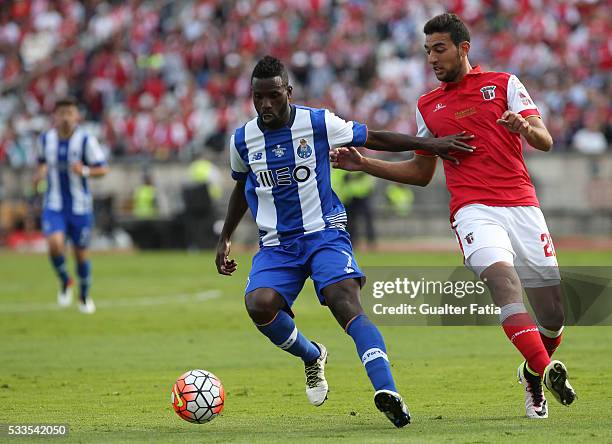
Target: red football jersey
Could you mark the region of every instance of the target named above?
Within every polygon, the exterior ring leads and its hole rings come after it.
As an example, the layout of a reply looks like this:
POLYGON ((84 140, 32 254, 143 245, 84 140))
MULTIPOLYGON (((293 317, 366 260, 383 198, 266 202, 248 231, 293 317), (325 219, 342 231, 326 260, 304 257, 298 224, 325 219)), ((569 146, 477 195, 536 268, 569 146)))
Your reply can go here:
MULTIPOLYGON (((524 117, 540 114, 525 88, 515 75, 501 72, 484 72, 478 67, 474 67, 459 83, 446 83, 419 98, 416 113, 419 137, 443 137, 464 131, 475 136, 469 143, 477 148, 473 153, 456 152, 451 154, 460 161, 460 166, 448 161, 443 161, 447 186, 451 196, 450 204, 451 220, 459 209, 468 204, 479 203, 491 206, 540 206, 523 158, 520 134, 512 133, 495 121, 507 110, 519 113, 524 117)), ((417 155, 432 155, 425 151, 416 150, 417 155)))

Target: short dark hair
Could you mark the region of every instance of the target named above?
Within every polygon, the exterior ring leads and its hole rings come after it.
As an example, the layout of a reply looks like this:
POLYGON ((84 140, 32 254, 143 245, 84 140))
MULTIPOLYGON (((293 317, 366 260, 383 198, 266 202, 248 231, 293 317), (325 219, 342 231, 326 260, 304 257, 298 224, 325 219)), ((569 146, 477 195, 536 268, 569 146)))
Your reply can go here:
POLYGON ((286 68, 280 60, 271 56, 267 55, 259 60, 252 72, 251 81, 255 78, 263 79, 268 78, 272 78, 277 76, 281 77, 283 84, 288 85, 288 73, 286 68))
POLYGON ((434 33, 450 33, 451 39, 456 46, 465 41, 470 42, 470 36, 468 28, 462 20, 455 13, 444 13, 430 19, 424 26, 423 31, 426 35, 430 35, 434 33))
POLYGON ((72 96, 67 96, 62 98, 61 98, 55 102, 55 105, 54 110, 56 110, 60 108, 60 107, 73 106, 78 108, 78 102, 76 98, 72 96))

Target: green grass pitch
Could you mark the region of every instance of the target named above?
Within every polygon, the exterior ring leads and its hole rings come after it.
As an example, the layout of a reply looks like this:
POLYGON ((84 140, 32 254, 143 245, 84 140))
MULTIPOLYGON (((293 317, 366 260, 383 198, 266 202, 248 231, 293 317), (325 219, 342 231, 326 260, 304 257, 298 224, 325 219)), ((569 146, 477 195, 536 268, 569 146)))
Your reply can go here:
MULTIPOLYGON (((212 253, 100 254, 93 256, 94 279, 93 294, 99 309, 93 317, 80 314, 75 308, 59 311, 55 306, 56 282, 45 255, 14 255, 3 253, 0 262, 0 423, 63 423, 71 426, 68 442, 197 442, 201 443, 340 442, 612 442, 612 327, 569 327, 557 356, 567 363, 579 399, 570 409, 558 405, 550 395, 550 419, 538 422, 524 418, 522 389, 514 377, 520 358, 498 327, 383 327, 397 385, 410 407, 414 423, 398 431, 373 407, 373 392, 350 338, 342 332, 327 309, 319 305, 308 282, 294 309, 298 326, 309 338, 325 343, 331 353, 326 372, 330 387, 329 400, 318 409, 309 405, 304 394, 304 376, 301 362, 273 346, 253 327, 243 307, 243 290, 251 256, 238 254, 239 272, 232 278, 216 275, 212 253), (181 421, 170 406, 170 386, 183 371, 196 368, 208 369, 221 378, 227 394, 224 414, 207 425, 195 425, 181 421)), ((357 255, 361 265, 461 265, 458 254, 376 254, 357 255)), ((560 262, 566 265, 612 265, 611 253, 559 252, 560 262)), ((21 438, 6 442, 25 442, 21 438)))

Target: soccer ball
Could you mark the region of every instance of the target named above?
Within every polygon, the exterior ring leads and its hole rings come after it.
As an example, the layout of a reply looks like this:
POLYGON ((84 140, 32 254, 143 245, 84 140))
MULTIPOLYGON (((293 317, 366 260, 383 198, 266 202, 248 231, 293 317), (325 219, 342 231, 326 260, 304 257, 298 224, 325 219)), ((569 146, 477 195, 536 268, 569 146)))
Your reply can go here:
POLYGON ((205 423, 210 421, 216 417, 223 410, 225 397, 224 389, 220 380, 213 374, 204 370, 191 370, 181 375, 172 388, 172 405, 174 410, 181 419, 194 423, 205 423))

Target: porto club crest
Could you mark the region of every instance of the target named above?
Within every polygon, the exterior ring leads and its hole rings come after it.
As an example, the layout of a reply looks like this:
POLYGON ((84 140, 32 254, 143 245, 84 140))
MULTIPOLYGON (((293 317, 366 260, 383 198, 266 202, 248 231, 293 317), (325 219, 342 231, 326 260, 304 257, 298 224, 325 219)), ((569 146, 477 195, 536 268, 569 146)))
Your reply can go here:
POLYGON ((297 153, 300 158, 305 159, 309 158, 312 154, 312 149, 308 144, 306 140, 307 139, 300 139, 300 144, 297 150, 297 153))

